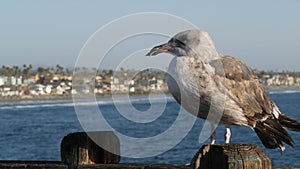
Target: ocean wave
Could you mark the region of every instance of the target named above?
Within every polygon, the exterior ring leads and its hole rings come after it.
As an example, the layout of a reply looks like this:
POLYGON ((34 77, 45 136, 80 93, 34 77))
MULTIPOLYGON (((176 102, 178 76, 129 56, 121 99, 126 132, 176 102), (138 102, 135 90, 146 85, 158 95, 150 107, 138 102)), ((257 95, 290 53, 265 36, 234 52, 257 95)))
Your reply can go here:
POLYGON ((275 94, 289 94, 296 93, 300 93, 300 90, 280 90, 276 91, 268 91, 268 94, 272 94, 270 95, 275 94))

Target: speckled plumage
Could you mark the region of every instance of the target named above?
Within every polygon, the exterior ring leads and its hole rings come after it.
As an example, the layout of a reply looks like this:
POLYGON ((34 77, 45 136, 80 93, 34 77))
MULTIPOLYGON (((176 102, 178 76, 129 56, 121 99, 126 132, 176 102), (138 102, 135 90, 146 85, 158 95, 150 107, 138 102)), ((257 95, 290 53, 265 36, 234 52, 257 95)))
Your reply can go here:
POLYGON ((300 131, 300 124, 281 113, 275 103, 271 100, 262 87, 257 77, 249 67, 241 61, 231 56, 223 56, 216 51, 214 44, 207 32, 200 30, 188 30, 177 34, 167 43, 153 48, 148 55, 154 55, 165 52, 175 55, 169 66, 167 81, 168 86, 171 93, 177 101, 189 112, 200 118, 208 120, 212 123, 221 123, 227 126, 233 125, 248 126, 254 129, 264 145, 268 148, 279 148, 284 151, 283 142, 293 146, 293 141, 289 134, 286 132, 285 128, 297 131, 300 131))

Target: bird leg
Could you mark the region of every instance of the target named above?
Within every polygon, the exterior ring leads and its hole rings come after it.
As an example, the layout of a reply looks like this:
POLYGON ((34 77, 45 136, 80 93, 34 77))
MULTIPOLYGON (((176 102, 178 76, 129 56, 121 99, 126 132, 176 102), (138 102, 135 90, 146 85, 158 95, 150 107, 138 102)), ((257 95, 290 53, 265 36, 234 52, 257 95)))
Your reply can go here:
POLYGON ((230 141, 230 138, 231 134, 229 126, 226 126, 225 138, 225 142, 227 145, 230 141))
POLYGON ((211 125, 211 144, 215 144, 216 136, 215 128, 214 124, 210 123, 211 125))

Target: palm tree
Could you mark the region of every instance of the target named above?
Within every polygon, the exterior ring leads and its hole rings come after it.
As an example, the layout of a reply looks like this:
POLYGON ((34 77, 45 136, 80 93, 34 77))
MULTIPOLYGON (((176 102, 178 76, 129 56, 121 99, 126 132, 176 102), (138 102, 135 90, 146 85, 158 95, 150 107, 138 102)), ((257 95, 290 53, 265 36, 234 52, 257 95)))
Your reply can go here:
POLYGON ((17 66, 13 66, 13 75, 17 77, 21 75, 21 71, 19 67, 17 66))
POLYGON ((101 71, 101 74, 104 76, 108 75, 107 74, 107 69, 106 71, 105 69, 101 71))
POLYGON ((64 69, 61 65, 57 64, 56 67, 56 74, 62 74, 60 75, 64 74, 64 69))
POLYGON ((32 66, 30 63, 28 67, 25 63, 23 66, 23 69, 22 74, 23 78, 28 78, 29 74, 30 70, 31 72, 32 66))
POLYGON ((1 74, 4 76, 10 77, 10 75, 11 77, 13 73, 13 69, 9 67, 3 65, 1 70, 1 74))
POLYGON ((113 76, 114 72, 112 69, 109 69, 108 72, 108 76, 113 76))
POLYGON ((42 75, 44 73, 45 69, 42 67, 38 67, 37 71, 39 75, 42 75))

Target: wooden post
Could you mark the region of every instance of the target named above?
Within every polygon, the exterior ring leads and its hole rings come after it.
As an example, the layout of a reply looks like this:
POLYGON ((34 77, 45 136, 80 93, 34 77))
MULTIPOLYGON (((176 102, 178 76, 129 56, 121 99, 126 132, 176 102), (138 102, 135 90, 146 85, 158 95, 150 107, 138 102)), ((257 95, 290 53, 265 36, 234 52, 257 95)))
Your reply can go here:
POLYGON ((114 164, 119 163, 121 157, 115 154, 120 154, 120 143, 118 138, 113 132, 109 131, 102 131, 100 132, 89 132, 88 134, 84 132, 72 133, 64 137, 61 143, 61 156, 62 162, 66 163, 70 169, 76 168, 80 165, 89 164, 114 164), (95 144, 101 140, 101 144, 111 148, 114 153, 109 152, 105 150, 101 147, 95 144), (95 139, 96 143, 87 135, 91 135, 93 139, 95 139))
POLYGON ((196 154, 193 159, 191 163, 192 168, 197 169, 241 169, 239 168, 248 169, 272 169, 271 161, 266 155, 259 147, 255 145, 243 144, 224 144, 220 145, 204 145, 196 154))

